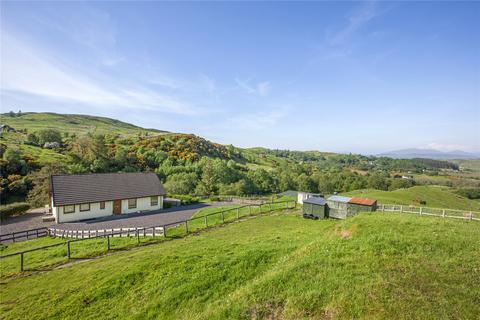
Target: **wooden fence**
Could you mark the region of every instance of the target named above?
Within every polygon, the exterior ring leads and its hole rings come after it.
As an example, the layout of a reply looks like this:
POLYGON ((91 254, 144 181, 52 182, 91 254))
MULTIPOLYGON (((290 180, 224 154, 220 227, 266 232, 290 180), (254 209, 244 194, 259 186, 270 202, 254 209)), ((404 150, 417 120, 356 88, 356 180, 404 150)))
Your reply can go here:
POLYGON ((451 209, 441 208, 435 208, 406 205, 382 204, 378 204, 377 210, 385 212, 391 212, 410 213, 429 216, 434 216, 446 218, 462 219, 466 220, 475 221, 480 221, 480 212, 476 212, 472 211, 451 209))
POLYGON ((80 231, 76 233, 71 230, 70 234, 67 230, 54 229, 50 231, 52 236, 66 237, 80 234, 83 238, 77 238, 60 243, 44 246, 23 251, 0 256, 0 260, 11 257, 20 255, 20 270, 22 273, 25 269, 25 255, 29 253, 44 250, 55 247, 63 246, 67 245, 67 252, 66 257, 71 260, 71 243, 85 241, 91 239, 106 238, 107 241, 106 246, 107 252, 111 250, 110 239, 114 237, 137 237, 137 245, 140 245, 140 237, 145 237, 149 236, 153 237, 160 236, 167 238, 167 229, 177 229, 183 226, 186 234, 190 232, 189 226, 196 221, 203 221, 202 226, 197 226, 196 230, 204 229, 214 226, 230 222, 236 221, 242 218, 252 215, 252 208, 259 208, 258 214, 270 212, 277 210, 291 209, 296 207, 296 201, 282 201, 280 202, 267 203, 259 205, 247 205, 219 211, 202 216, 156 226, 137 228, 104 229, 103 232, 97 232, 100 230, 88 231, 80 231), (209 224, 209 219, 216 216, 219 217, 220 223, 209 224), (240 214, 241 208, 248 208, 247 214, 240 214), (233 211, 231 219, 226 219, 225 215, 233 211))
POLYGON ((42 228, 31 229, 5 234, 0 235, 0 243, 11 242, 15 242, 19 240, 25 240, 42 237, 49 235, 49 232, 47 227, 40 227, 42 228))

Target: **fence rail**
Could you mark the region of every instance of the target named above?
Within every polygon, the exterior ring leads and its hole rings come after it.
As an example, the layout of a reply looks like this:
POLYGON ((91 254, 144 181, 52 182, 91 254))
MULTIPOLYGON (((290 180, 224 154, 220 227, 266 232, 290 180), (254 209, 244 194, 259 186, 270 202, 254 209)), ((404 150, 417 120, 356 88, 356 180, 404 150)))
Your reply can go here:
POLYGON ((27 239, 43 237, 48 235, 48 228, 46 227, 40 227, 42 228, 38 228, 26 230, 0 235, 0 243, 4 243, 10 241, 15 242, 18 240, 26 238, 27 239))
POLYGON ((391 212, 410 213, 422 215, 433 216, 448 218, 461 219, 473 221, 480 221, 480 212, 461 210, 442 208, 437 208, 423 207, 407 205, 384 204, 380 204, 377 206, 377 210, 385 212, 391 212))
POLYGON ((54 228, 45 231, 45 233, 54 236, 65 238, 74 236, 76 238, 63 242, 31 249, 0 256, 0 260, 11 257, 20 255, 20 270, 22 273, 25 269, 25 254, 33 252, 66 245, 67 249, 66 257, 71 260, 71 243, 95 239, 103 238, 107 239, 107 252, 111 250, 110 239, 114 237, 137 237, 137 245, 140 245, 140 237, 145 237, 149 236, 153 237, 160 236, 167 239, 167 230, 175 228, 184 225, 186 234, 189 234, 189 223, 203 219, 206 224, 197 229, 205 229, 209 227, 239 220, 240 219, 252 215, 252 208, 259 208, 259 214, 279 210, 294 208, 296 207, 296 201, 281 201, 279 202, 266 203, 257 205, 246 205, 211 213, 206 215, 161 225, 137 228, 129 228, 94 230, 80 230, 76 232, 73 230, 62 230, 54 228), (215 216, 220 216, 222 222, 209 225, 208 219, 215 216), (225 214, 234 211, 233 219, 226 221, 225 214), (248 213, 240 215, 240 209, 249 207, 248 213), (268 207, 265 210, 261 207, 268 207))

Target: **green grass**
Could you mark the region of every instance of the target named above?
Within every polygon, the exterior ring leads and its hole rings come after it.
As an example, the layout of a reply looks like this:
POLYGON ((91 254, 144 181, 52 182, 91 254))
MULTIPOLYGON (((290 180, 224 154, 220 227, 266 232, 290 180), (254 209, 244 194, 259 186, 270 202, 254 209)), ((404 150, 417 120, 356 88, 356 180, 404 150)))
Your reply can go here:
POLYGON ((7 124, 16 129, 26 129, 30 132, 37 131, 43 129, 56 129, 62 132, 66 132, 80 134, 93 133, 104 134, 114 132, 120 134, 135 134, 147 132, 154 134, 165 132, 153 129, 146 129, 127 123, 117 120, 103 117, 83 115, 47 113, 34 113, 28 112, 19 117, 10 117, 5 114, 1 115, 1 122, 7 124))
POLYGON ((278 214, 260 217, 214 229, 200 235, 193 234, 182 239, 122 252, 55 270, 5 280, 2 286, 0 310, 4 319, 49 319, 53 318, 72 319, 124 318, 135 319, 358 319, 440 319, 451 318, 474 319, 480 312, 480 230, 477 223, 409 215, 374 213, 358 215, 346 221, 330 220, 311 221, 303 219, 297 215, 278 214))
MULTIPOLYGON (((54 266, 68 262, 66 243, 68 239, 45 237, 25 241, 0 245, 0 255, 6 255, 18 252, 42 247, 59 243, 63 243, 63 245, 31 252, 25 253, 25 270, 36 270, 54 267, 54 266)), ((249 207, 242 205, 232 205, 201 209, 191 218, 197 218, 206 217, 203 219, 194 219, 188 222, 188 232, 197 232, 204 229, 217 226, 221 224, 230 222, 256 214, 269 212, 269 210, 274 210, 285 209, 286 203, 273 203, 262 205, 262 208, 258 207, 249 207)), ((95 257, 107 253, 107 240, 104 238, 97 238, 88 240, 71 242, 71 253, 72 257, 77 259, 95 257)), ((182 225, 173 225, 167 228, 167 238, 161 237, 152 238, 150 237, 140 237, 140 245, 149 244, 186 236, 187 232, 184 224, 182 225)), ((1 260, 2 264, 0 271, 0 277, 12 276, 20 272, 20 256, 17 255, 1 260)), ((119 249, 124 250, 138 245, 137 238, 132 236, 121 238, 115 237, 110 240, 112 250, 119 249)), ((290 208, 293 203, 289 203, 290 208)))
MULTIPOLYGON (((199 209, 188 222, 188 232, 194 232, 211 227, 217 226, 226 223, 254 215, 265 213, 271 211, 286 209, 286 203, 282 202, 276 202, 268 204, 268 203, 259 206, 250 206, 237 204, 199 209)), ((167 229, 167 233, 168 237, 181 237, 186 235, 187 231, 184 224, 178 226, 174 226, 167 229)), ((294 203, 291 202, 288 205, 290 209, 294 203)))
POLYGON ((426 204, 421 206, 466 210, 480 211, 480 202, 463 197, 454 193, 454 189, 446 187, 434 186, 416 186, 406 189, 400 189, 392 191, 383 191, 371 189, 360 190, 344 193, 344 195, 351 196, 355 196, 376 199, 381 203, 389 204, 421 205, 415 200, 420 199, 426 201, 426 204))
MULTIPOLYGON (((36 239, 14 243, 2 244, 0 247, 0 255, 7 255, 13 253, 55 244, 59 243, 63 243, 63 245, 37 251, 29 252, 24 255, 25 271, 35 271, 49 269, 55 266, 69 262, 67 255, 67 239, 48 237, 43 237, 36 239)), ((103 238, 97 238, 81 241, 71 242, 71 255, 72 259, 82 259, 99 256, 107 253, 107 239, 103 238)), ((20 270, 20 256, 18 255, 0 260, 1 265, 0 272, 0 277, 6 277, 18 274, 20 270)), ((127 237, 121 238, 115 237, 110 239, 111 250, 124 250, 138 245, 136 237, 127 237)), ((147 237, 140 237, 141 245, 165 241, 165 239, 160 237, 153 238, 147 237)))

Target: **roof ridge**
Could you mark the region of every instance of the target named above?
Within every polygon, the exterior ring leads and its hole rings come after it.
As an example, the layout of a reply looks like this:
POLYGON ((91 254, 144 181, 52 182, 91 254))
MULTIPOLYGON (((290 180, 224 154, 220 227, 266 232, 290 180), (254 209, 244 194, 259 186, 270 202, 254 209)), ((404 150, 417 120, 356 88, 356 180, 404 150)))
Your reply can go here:
POLYGON ((52 178, 54 176, 79 176, 98 175, 115 175, 113 174, 121 175, 126 174, 124 175, 131 174, 157 174, 153 171, 144 171, 140 172, 118 172, 98 173, 70 173, 72 174, 67 173, 55 174, 51 174, 52 178))

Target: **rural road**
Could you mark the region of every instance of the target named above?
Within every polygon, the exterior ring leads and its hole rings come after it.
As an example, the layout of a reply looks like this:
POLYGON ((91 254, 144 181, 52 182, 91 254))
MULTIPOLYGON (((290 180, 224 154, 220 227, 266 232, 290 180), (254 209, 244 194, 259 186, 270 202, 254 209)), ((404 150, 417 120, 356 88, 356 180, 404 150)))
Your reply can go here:
POLYGON ((145 227, 165 224, 183 220, 190 218, 197 210, 209 207, 215 207, 232 204, 232 202, 216 202, 212 203, 202 203, 185 206, 176 207, 163 210, 152 211, 147 213, 137 213, 115 216, 111 216, 80 222, 74 222, 58 224, 54 222, 42 222, 42 213, 32 213, 24 216, 14 217, 2 222, 0 226, 0 234, 6 234, 19 231, 43 227, 57 226, 63 230, 95 230, 128 227, 145 227))

